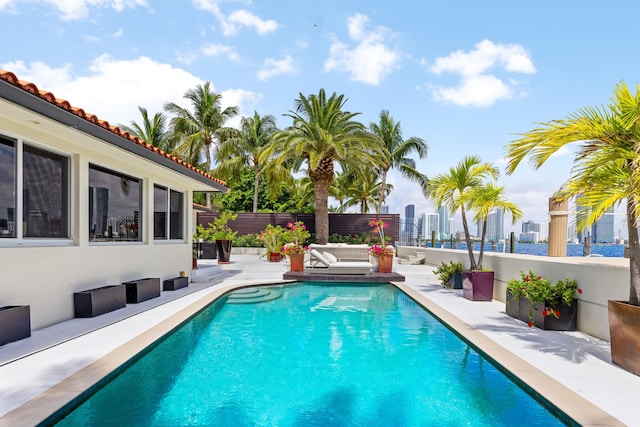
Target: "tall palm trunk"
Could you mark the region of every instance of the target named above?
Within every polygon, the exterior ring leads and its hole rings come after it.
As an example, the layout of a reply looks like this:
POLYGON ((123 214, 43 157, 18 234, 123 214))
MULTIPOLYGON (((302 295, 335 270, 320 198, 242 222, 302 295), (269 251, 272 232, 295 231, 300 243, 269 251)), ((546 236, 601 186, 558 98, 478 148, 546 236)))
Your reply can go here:
POLYGON ((386 190, 387 175, 388 169, 387 171, 386 169, 382 171, 382 180, 380 188, 379 197, 376 210, 376 214, 380 216, 381 210, 381 208, 385 198, 386 190))
POLYGON ((253 213, 256 213, 258 208, 258 199, 259 179, 259 175, 260 171, 258 165, 254 165, 254 184, 253 205, 253 213))
MULTIPOLYGON (((205 172, 210 175, 211 167, 211 142, 209 141, 205 141, 205 149, 206 155, 205 172)), ((211 209, 211 195, 210 191, 205 193, 206 199, 206 205, 207 209, 211 209)))
POLYGON ((467 221, 466 216, 466 212, 463 205, 461 208, 461 214, 465 236, 466 243, 470 261, 470 270, 472 271, 476 269, 476 265, 475 258, 473 252, 473 248, 471 240, 467 221))
POLYGON ((636 220, 637 220, 635 212, 637 201, 629 199, 627 201, 627 221, 629 241, 630 276, 630 290, 629 303, 636 305, 640 305, 640 243, 636 220))
POLYGON ((328 195, 329 181, 325 179, 313 180, 316 210, 315 214, 316 242, 319 244, 324 245, 328 243, 329 230, 328 211, 328 195))

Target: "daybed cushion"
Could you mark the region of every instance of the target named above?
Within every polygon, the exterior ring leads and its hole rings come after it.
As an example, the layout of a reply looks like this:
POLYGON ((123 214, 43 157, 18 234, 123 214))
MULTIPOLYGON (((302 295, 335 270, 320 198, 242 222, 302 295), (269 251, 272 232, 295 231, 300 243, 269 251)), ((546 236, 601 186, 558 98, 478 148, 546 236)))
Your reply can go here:
POLYGON ((322 255, 323 255, 325 259, 329 261, 329 263, 334 263, 338 262, 338 259, 331 253, 327 252, 323 252, 322 255))
POLYGON ((331 263, 318 251, 315 249, 311 249, 310 253, 311 257, 316 259, 319 263, 323 264, 325 267, 329 267, 331 263))

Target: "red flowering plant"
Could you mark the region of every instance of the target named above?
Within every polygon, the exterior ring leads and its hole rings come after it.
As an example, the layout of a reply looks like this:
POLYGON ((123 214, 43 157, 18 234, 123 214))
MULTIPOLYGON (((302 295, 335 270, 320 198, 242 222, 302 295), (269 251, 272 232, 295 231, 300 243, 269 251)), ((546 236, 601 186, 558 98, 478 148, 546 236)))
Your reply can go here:
POLYGON ((375 244, 370 247, 370 255, 377 258, 383 255, 392 255, 394 251, 392 246, 387 246, 384 233, 384 229, 388 228, 388 224, 383 221, 379 219, 371 219, 369 222, 369 226, 373 227, 373 232, 379 236, 380 240, 380 244, 375 244))
POLYGON ((287 227, 283 234, 282 240, 286 242, 282 247, 282 253, 287 256, 293 254, 303 254, 308 248, 304 243, 312 236, 302 221, 288 222, 287 227))
POLYGON ((568 306, 582 293, 575 280, 567 278, 560 280, 554 285, 547 279, 535 274, 531 269, 527 275, 521 271, 521 279, 512 279, 507 282, 507 291, 515 298, 525 298, 530 301, 529 319, 528 326, 531 327, 535 325, 533 312, 535 304, 539 302, 544 304, 544 308, 542 312, 543 317, 549 316, 560 317, 559 305, 563 303, 568 306))

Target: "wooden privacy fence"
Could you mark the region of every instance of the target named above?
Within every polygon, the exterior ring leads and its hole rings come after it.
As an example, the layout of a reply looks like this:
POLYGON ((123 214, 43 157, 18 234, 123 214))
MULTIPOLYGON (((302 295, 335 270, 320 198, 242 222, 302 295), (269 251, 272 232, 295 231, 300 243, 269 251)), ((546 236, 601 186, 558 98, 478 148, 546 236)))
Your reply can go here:
MULTIPOLYGON (((372 230, 368 223, 370 219, 379 218, 388 223, 389 227, 385 231, 385 235, 390 237, 392 244, 398 241, 400 230, 400 221, 399 214, 345 214, 329 213, 329 234, 348 235, 359 235, 364 232, 368 232, 372 230)), ((302 221, 311 233, 315 233, 315 216, 311 214, 277 213, 238 213, 237 219, 228 223, 230 227, 240 235, 257 234, 266 228, 267 224, 286 226, 288 222, 302 221)), ((197 224, 205 227, 217 217, 220 213, 204 212, 197 212, 197 224)))

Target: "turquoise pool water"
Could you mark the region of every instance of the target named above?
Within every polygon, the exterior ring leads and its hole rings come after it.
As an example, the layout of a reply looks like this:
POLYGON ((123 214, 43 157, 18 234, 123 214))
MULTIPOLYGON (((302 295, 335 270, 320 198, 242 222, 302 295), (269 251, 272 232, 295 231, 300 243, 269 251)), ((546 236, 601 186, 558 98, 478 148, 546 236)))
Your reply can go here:
POLYGON ((303 283, 283 287, 273 286, 241 291, 210 306, 121 372, 55 425, 62 426, 439 426, 545 426, 564 425, 561 421, 431 315, 398 289, 389 284, 337 285, 303 283))

